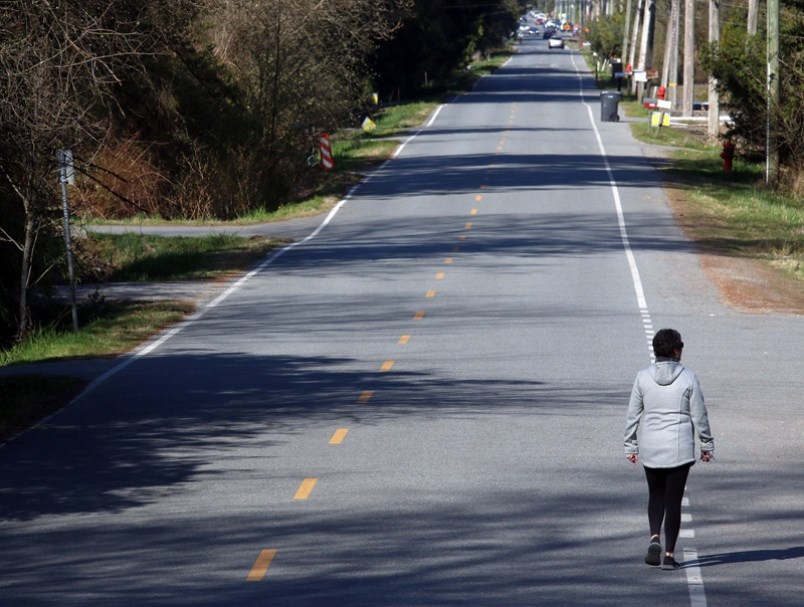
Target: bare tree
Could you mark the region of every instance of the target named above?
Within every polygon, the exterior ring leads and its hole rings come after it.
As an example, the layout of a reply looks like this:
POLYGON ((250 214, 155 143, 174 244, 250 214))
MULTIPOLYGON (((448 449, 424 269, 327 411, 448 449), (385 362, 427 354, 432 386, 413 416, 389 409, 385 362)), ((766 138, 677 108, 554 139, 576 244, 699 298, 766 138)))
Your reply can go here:
POLYGON ((238 208, 268 207, 291 195, 294 188, 310 176, 304 160, 310 153, 313 130, 328 130, 355 121, 353 114, 371 99, 371 72, 368 60, 378 42, 391 36, 410 12, 412 0, 256 0, 246 3, 223 0, 205 0, 204 12, 192 41, 194 49, 208 49, 219 63, 221 78, 226 81, 249 126, 236 140, 227 141, 225 155, 211 151, 216 157, 210 165, 207 176, 197 174, 198 182, 213 190, 229 158, 242 158, 235 170, 242 172, 239 182, 251 186, 242 190, 245 200, 227 202, 238 208))
POLYGON ((408 0, 258 0, 245 5, 224 0, 208 0, 208 31, 214 46, 214 52, 233 72, 249 100, 249 105, 258 110, 262 118, 264 140, 270 146, 282 140, 294 124, 315 122, 320 127, 330 126, 354 108, 355 100, 368 93, 364 89, 369 73, 365 61, 377 41, 390 36, 409 12, 412 2, 408 0))
POLYGON ((54 191, 56 185, 55 156, 57 149, 71 147, 90 149, 100 145, 109 132, 110 118, 117 109, 112 91, 120 82, 120 71, 136 68, 135 60, 143 53, 142 38, 136 31, 136 15, 127 15, 114 0, 52 2, 48 0, 5 0, 0 4, 0 126, 3 142, 0 152, 3 204, 8 210, 4 217, 21 216, 21 228, 7 224, 0 226, 0 238, 16 247, 21 254, 17 318, 17 338, 22 339, 31 328, 27 292, 35 279, 37 243, 42 232, 52 226, 49 214, 57 197, 54 191))

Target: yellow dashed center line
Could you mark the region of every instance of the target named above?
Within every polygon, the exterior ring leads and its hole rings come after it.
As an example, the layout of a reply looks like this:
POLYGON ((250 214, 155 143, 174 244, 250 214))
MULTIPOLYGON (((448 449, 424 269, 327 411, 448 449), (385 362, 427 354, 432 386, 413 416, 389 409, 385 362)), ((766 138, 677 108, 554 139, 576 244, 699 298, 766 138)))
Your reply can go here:
POLYGON ((475 208, 470 211, 470 215, 472 216, 476 216, 478 213, 478 209, 475 208))
POLYGON ((277 549, 263 549, 260 553, 255 562, 247 577, 247 581, 253 582, 262 580, 265 576, 272 561, 277 553, 277 549))
MULTIPOLYGON (((435 276, 436 280, 444 280, 445 276, 445 272, 441 271, 438 271, 435 276)), ((451 264, 451 259, 450 262, 451 264)))
POLYGON ((447 265, 452 265, 454 260, 452 257, 447 257, 446 259, 445 257, 444 264, 447 265))
POLYGON ((464 226, 465 229, 468 230, 472 229, 473 225, 471 222, 466 222, 464 226))
POLYGON ((411 336, 409 335, 403 335, 399 338, 398 343, 400 345, 406 345, 409 343, 411 336))
POLYGON ((390 371, 393 367, 395 363, 395 361, 391 360, 388 360, 384 361, 380 369, 381 372, 386 372, 390 371))
POLYGON ((368 402, 373 396, 375 392, 368 390, 366 390, 361 393, 357 401, 358 404, 364 404, 368 402))
POLYGON ((436 294, 436 291, 434 290, 428 290, 426 294, 426 298, 430 299, 435 298, 436 294))
POLYGON ((425 316, 425 312, 423 311, 417 311, 414 316, 414 320, 422 320, 425 316))
POLYGON ((342 428, 336 430, 329 441, 329 445, 338 445, 342 444, 342 443, 349 431, 348 429, 342 428))
POLYGON ((459 235, 458 238, 458 240, 464 241, 468 237, 465 235, 459 235))
POLYGON ((482 201, 482 195, 476 195, 475 197, 475 201, 479 202, 482 201))
POLYGON ((313 489, 317 483, 318 478, 305 478, 302 482, 294 496, 294 500, 304 500, 308 499, 313 489))

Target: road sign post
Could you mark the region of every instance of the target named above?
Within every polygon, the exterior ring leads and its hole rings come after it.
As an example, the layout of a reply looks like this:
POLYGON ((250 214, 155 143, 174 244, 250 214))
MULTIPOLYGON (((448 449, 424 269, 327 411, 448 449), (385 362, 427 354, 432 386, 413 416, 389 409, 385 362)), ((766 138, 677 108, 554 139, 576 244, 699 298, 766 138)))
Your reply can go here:
POLYGON ((57 159, 59 174, 59 181, 62 194, 65 236, 68 270, 73 328, 77 332, 79 329, 77 310, 73 250, 72 246, 69 213, 67 185, 71 185, 75 184, 74 173, 73 155, 71 150, 57 150, 57 159))

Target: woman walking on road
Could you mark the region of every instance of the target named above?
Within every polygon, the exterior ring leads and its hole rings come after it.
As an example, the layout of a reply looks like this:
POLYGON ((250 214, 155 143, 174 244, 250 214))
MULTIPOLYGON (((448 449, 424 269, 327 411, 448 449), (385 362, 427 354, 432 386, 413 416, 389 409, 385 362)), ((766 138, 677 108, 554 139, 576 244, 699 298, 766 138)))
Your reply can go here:
POLYGON ((683 346, 680 334, 672 329, 662 329, 656 333, 652 343, 656 361, 639 371, 633 387, 628 409, 624 444, 627 459, 635 465, 640 459, 644 467, 649 492, 648 515, 651 538, 645 561, 649 565, 671 570, 679 568, 673 554, 681 524, 681 505, 688 473, 695 460, 694 433, 698 435, 701 446, 701 461, 708 462, 713 459, 714 445, 703 395, 696 374, 680 363, 683 346), (660 535, 663 520, 665 533, 665 552, 663 558, 660 535))

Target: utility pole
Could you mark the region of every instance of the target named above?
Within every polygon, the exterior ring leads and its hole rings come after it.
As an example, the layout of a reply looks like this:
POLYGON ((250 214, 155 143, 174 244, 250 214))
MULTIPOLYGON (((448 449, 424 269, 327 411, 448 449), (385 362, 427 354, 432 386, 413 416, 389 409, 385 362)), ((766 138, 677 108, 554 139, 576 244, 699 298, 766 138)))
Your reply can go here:
POLYGON ((628 54, 628 45, 631 21, 632 5, 632 0, 627 0, 625 15, 624 31, 621 56, 623 61, 628 65, 626 61, 628 54))
POLYGON ((774 115, 778 107, 779 95, 779 56, 780 10, 779 0, 768 0, 767 5, 767 108, 766 131, 766 184, 771 185, 777 181, 779 167, 779 156, 775 132, 774 115))
POLYGON ((748 0, 747 32, 750 35, 756 35, 758 27, 758 15, 759 11, 758 8, 759 0, 748 0))
MULTIPOLYGON (((717 89, 717 80, 710 75, 709 80, 708 103, 708 135, 711 140, 715 140, 719 135, 720 130, 719 109, 719 101, 717 89)), ((719 0, 710 0, 709 5, 709 35, 708 39, 710 44, 714 44, 719 42, 720 32, 720 23, 719 0)))
MULTIPOLYGON (((646 0, 638 0, 637 8, 634 17, 634 25, 632 33, 632 39, 630 47, 628 64, 634 68, 638 67, 635 64, 636 50, 639 33, 642 22, 642 18, 643 6, 646 0)), ((632 77, 631 82, 631 94, 636 93, 636 82, 632 77)))
POLYGON ((695 22, 695 7, 694 0, 685 0, 684 29, 684 49, 683 82, 682 116, 687 117, 691 117, 693 112, 694 88, 694 66, 695 44, 694 28, 695 22))
POLYGON ((678 95, 679 69, 679 59, 680 53, 679 48, 681 25, 681 0, 675 0, 676 6, 676 11, 674 17, 673 46, 672 66, 672 72, 673 80, 670 84, 671 88, 671 97, 674 108, 678 108, 678 95))
POLYGON ((673 29, 674 25, 673 18, 673 11, 678 0, 672 0, 667 25, 667 30, 665 38, 665 47, 664 51, 661 76, 660 85, 666 89, 669 83, 672 62, 673 38, 673 29))
MULTIPOLYGON (((643 24, 638 65, 640 70, 646 70, 649 66, 650 60, 649 49, 652 45, 653 27, 653 19, 655 11, 655 0, 646 0, 644 8, 643 24)), ((644 82, 639 82, 637 91, 638 97, 641 100, 644 87, 644 82)))

